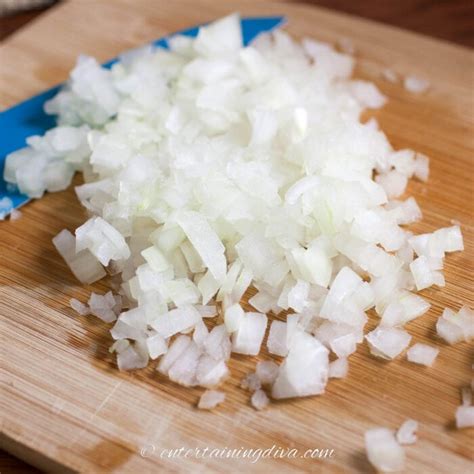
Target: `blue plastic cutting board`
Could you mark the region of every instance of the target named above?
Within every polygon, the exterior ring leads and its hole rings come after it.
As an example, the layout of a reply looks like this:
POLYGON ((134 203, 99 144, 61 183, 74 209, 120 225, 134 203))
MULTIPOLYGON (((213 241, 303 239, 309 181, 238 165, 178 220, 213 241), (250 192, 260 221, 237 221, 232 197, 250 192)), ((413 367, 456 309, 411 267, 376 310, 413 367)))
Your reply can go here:
MULTIPOLYGON (((3 171, 5 159, 8 154, 25 146, 27 137, 34 135, 42 135, 49 129, 55 126, 55 118, 45 113, 43 109, 44 103, 55 95, 60 90, 61 84, 47 90, 0 113, 0 129, 1 133, 0 146, 0 200, 6 196, 13 201, 13 208, 17 208, 29 201, 28 197, 16 191, 7 188, 7 184, 3 179, 3 171)), ((274 17, 257 17, 243 18, 241 22, 244 44, 250 43, 259 33, 270 31, 280 26, 285 22, 285 18, 281 16, 274 17)), ((199 29, 199 25, 192 28, 179 32, 179 34, 195 37, 199 29)), ((167 37, 153 41, 154 46, 167 48, 167 37)), ((106 67, 111 67, 119 58, 115 58, 103 64, 106 67)))

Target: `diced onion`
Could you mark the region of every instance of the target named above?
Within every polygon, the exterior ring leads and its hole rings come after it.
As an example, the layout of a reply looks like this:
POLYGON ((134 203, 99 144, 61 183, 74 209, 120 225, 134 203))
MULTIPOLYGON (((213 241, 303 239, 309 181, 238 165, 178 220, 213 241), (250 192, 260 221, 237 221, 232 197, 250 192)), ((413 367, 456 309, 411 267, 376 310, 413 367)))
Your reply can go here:
POLYGON ((398 356, 410 344, 411 336, 406 331, 394 328, 390 328, 378 327, 367 335, 366 338, 369 344, 372 354, 387 359, 392 359, 398 356))
POLYGON ((433 364, 439 352, 439 349, 433 347, 422 343, 417 343, 408 349, 407 354, 407 359, 411 362, 431 367, 433 364))
POLYGON ((405 453, 403 448, 397 441, 393 432, 386 428, 374 428, 365 432, 365 445, 368 459, 375 468, 383 472, 395 472, 403 470, 405 463, 405 453))
POLYGON ((456 425, 457 429, 474 427, 474 406, 468 406, 462 405, 457 408, 455 416, 456 420, 456 425))
POLYGON ((251 401, 253 407, 258 410, 262 410, 269 404, 269 400, 268 397, 264 391, 260 389, 258 389, 252 394, 251 401))
MULTIPOLYGON (((388 98, 371 82, 351 78, 355 59, 326 43, 306 38, 299 44, 281 30, 262 36, 244 47, 239 15, 233 14, 199 28, 196 38, 178 35, 168 39, 168 49, 149 46, 126 53, 109 69, 90 57, 81 56, 63 89, 45 105, 45 112, 56 115, 58 124, 42 136, 28 137, 26 147, 7 156, 3 175, 8 185, 34 198, 67 188, 77 170, 83 173, 85 183, 75 188, 77 197, 90 216, 73 234, 64 229, 52 242, 79 281, 88 285, 111 273, 120 295, 92 293, 87 307, 73 299, 70 304, 81 314, 91 313, 109 324, 120 370, 138 369, 159 358, 157 370, 183 386, 215 387, 229 375, 227 362, 232 352, 258 356, 266 334, 269 313, 290 312, 272 321, 266 342, 269 353, 285 359, 277 366, 269 361, 259 363, 247 386, 253 390, 252 404, 259 410, 269 402, 259 385, 267 385, 274 399, 323 394, 329 377, 345 377, 349 358, 364 339, 364 330, 371 307, 381 318, 380 325, 365 337, 373 354, 392 360, 408 347, 410 336, 402 326, 427 312, 430 305, 413 291, 446 284, 442 273, 446 253, 464 250, 463 238, 459 224, 417 236, 404 227, 423 218, 415 199, 394 200, 405 193, 409 179, 428 180, 429 158, 410 149, 394 150, 376 119, 364 120, 364 110, 381 108, 388 98), (242 298, 251 285, 258 291, 248 301, 257 312, 245 312, 242 298), (209 330, 204 319, 218 316, 218 324, 209 330), (329 348, 338 358, 329 363, 329 348)), ((370 461, 377 467, 392 470, 403 465, 403 453, 392 433, 382 429, 366 435, 370 461)), ((447 310, 437 322, 437 333, 449 343, 474 339, 473 312, 465 306, 456 314, 447 310)), ((431 366, 438 350, 417 343, 408 352, 408 360, 431 366)), ((223 393, 208 391, 201 397, 200 408, 212 408, 223 401, 223 393)), ((405 77, 404 86, 415 94, 426 90, 429 84, 420 78, 405 77)), ((0 200, 0 220, 14 204, 7 197, 0 200)), ((392 82, 399 79, 389 69, 383 75, 392 82)), ((465 424, 470 411, 460 411, 460 424, 465 424)), ((340 45, 346 53, 353 50, 347 39, 340 45)))
POLYGON ((416 432, 418 429, 418 422, 412 419, 408 419, 401 425, 396 434, 396 437, 399 444, 404 445, 409 444, 413 444, 417 441, 417 437, 416 432))
POLYGON ((426 79, 420 78, 416 76, 407 76, 404 80, 404 85, 405 89, 413 93, 419 94, 427 91, 431 84, 426 79))
POLYGON ((347 376, 348 372, 348 360, 345 358, 339 358, 329 364, 329 373, 328 371, 329 378, 343 378, 347 376))
POLYGON ((212 390, 206 390, 200 398, 198 405, 198 409, 211 410, 216 407, 220 404, 225 400, 225 395, 223 392, 212 390))
POLYGON ((82 316, 90 314, 90 310, 89 307, 78 300, 74 298, 70 298, 70 304, 71 308, 75 310, 78 314, 82 316))

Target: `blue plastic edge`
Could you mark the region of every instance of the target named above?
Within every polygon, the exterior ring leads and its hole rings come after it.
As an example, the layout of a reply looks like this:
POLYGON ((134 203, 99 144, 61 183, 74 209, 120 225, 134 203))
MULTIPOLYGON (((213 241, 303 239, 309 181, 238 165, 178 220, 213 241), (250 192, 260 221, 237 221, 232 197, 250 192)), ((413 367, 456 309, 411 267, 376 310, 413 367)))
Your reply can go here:
MULTIPOLYGON (((17 208, 29 201, 28 197, 13 189, 8 189, 7 184, 3 178, 3 172, 5 159, 8 154, 21 148, 26 145, 26 138, 32 135, 42 135, 49 129, 55 126, 55 118, 45 113, 43 109, 44 103, 55 95, 60 89, 63 84, 59 84, 14 106, 0 113, 0 129, 2 136, 0 143, 0 199, 7 197, 13 201, 13 208, 17 208)), ((247 45, 261 33, 270 31, 284 24, 287 20, 282 16, 274 16, 272 17, 248 17, 241 19, 241 23, 244 45, 247 45)), ((152 42, 153 46, 167 48, 167 39, 177 34, 195 37, 201 25, 171 34, 166 37, 158 39, 152 42)), ((103 66, 109 68, 118 61, 118 57, 103 63, 103 66)), ((5 209, 0 205, 0 214, 8 214, 10 210, 5 209)))

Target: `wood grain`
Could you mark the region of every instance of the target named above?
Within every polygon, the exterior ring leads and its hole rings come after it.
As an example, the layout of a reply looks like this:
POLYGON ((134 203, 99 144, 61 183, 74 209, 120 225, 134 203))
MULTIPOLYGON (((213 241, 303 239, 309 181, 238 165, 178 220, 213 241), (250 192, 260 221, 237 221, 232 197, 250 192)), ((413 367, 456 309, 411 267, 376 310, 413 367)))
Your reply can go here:
POLYGON ((407 326, 414 339, 442 346, 441 353, 433 369, 423 369, 401 360, 389 363, 371 357, 363 344, 351 361, 349 378, 329 383, 325 396, 277 403, 264 412, 256 412, 248 406, 248 394, 237 387, 242 376, 254 367, 256 359, 235 356, 231 362, 232 378, 224 385, 228 401, 214 413, 200 413, 193 407, 201 390, 180 388, 157 374, 152 366, 134 373, 119 373, 107 351, 110 342, 106 325, 90 318, 76 317, 67 302, 72 295, 84 301, 92 289, 105 292, 107 281, 84 289, 74 279, 51 245, 51 238, 64 227, 73 230, 85 217, 71 190, 50 195, 25 207, 23 219, 0 224, 0 306, 3 372, 0 402, 3 415, 1 442, 6 449, 40 467, 87 472, 233 472, 244 469, 253 472, 371 472, 363 453, 363 431, 375 425, 395 427, 408 417, 420 420, 420 442, 407 448, 407 472, 467 472, 472 466, 472 430, 454 431, 452 418, 459 401, 459 388, 470 383, 473 348, 465 343, 449 347, 435 338, 434 323, 445 305, 457 309, 464 303, 472 304, 474 242, 472 206, 473 98, 471 91, 473 56, 467 49, 325 10, 296 5, 199 1, 150 2, 145 0, 94 1, 93 11, 85 0, 62 4, 0 46, 0 78, 0 104, 6 107, 65 78, 78 53, 85 52, 104 60, 119 52, 165 34, 237 9, 243 14, 285 13, 289 18, 288 31, 297 36, 308 35, 333 42, 342 36, 353 38, 359 59, 357 76, 373 79, 390 98, 389 104, 376 115, 395 147, 412 147, 432 157, 432 171, 429 185, 413 182, 408 190, 417 198, 425 214, 415 231, 430 231, 455 219, 462 222, 466 251, 446 258, 446 289, 423 291, 432 304, 431 312, 407 326), (273 445, 298 448, 333 448, 336 456, 328 460, 288 459, 266 459, 254 464, 244 460, 161 459, 156 453, 163 448, 195 447, 268 448, 273 445), (412 96, 399 87, 379 80, 381 71, 389 64, 399 73, 414 73, 431 78, 432 87, 425 96, 412 96), (140 456, 140 449, 151 444, 155 445, 157 452, 147 457, 140 456))

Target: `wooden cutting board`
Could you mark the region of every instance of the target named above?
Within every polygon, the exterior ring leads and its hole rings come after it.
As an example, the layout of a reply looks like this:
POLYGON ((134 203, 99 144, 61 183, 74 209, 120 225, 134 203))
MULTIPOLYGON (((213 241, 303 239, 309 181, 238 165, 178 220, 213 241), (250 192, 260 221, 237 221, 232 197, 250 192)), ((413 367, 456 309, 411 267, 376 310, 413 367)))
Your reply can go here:
MULTIPOLYGON (((0 48, 0 106, 8 106, 66 78, 78 53, 91 54, 102 60, 162 35, 238 10, 243 14, 287 14, 289 31, 297 37, 306 35, 333 42, 344 37, 353 39, 358 59, 357 76, 374 80, 391 101, 376 115, 395 147, 411 147, 432 157, 430 184, 414 182, 408 187, 423 209, 424 219, 414 230, 427 232, 460 220, 467 250, 446 258, 446 288, 423 291, 433 306, 428 314, 407 326, 414 340, 438 345, 442 350, 433 368, 422 368, 401 359, 388 363, 370 356, 364 344, 351 359, 349 377, 329 383, 325 396, 274 403, 266 411, 257 412, 248 405, 249 395, 238 387, 240 378, 255 366, 256 359, 236 356, 231 361, 232 378, 222 387, 228 395, 225 404, 212 413, 196 411, 195 404, 202 390, 180 388, 157 373, 152 366, 134 373, 119 373, 106 349, 111 344, 106 325, 91 317, 77 317, 67 303, 72 296, 85 302, 91 290, 106 291, 105 281, 85 289, 76 282, 52 246, 50 239, 63 228, 74 229, 86 218, 71 190, 49 195, 24 207, 21 220, 0 223, 0 295, 2 378, 2 446, 31 463, 50 470, 94 472, 277 472, 371 472, 371 468, 364 456, 363 431, 374 426, 398 427, 407 417, 420 421, 419 442, 407 448, 407 473, 468 472, 473 466, 473 430, 454 430, 454 411, 460 403, 459 388, 470 384, 473 347, 464 342, 450 347, 435 337, 435 321, 445 306, 458 310, 464 302, 473 306, 473 267, 474 245, 472 205, 473 173, 473 54, 467 49, 326 10, 290 4, 225 1, 80 0, 63 3, 6 41, 0 48), (275 447, 299 449, 298 457, 253 459, 174 458, 162 449, 196 448, 263 449, 275 447), (430 79, 432 86, 427 94, 418 96, 407 93, 402 86, 380 80, 382 70, 389 65, 400 74, 414 73, 430 79), (310 459, 302 457, 306 449, 334 449, 331 459, 310 459)), ((368 327, 376 325, 373 316, 368 327)))

